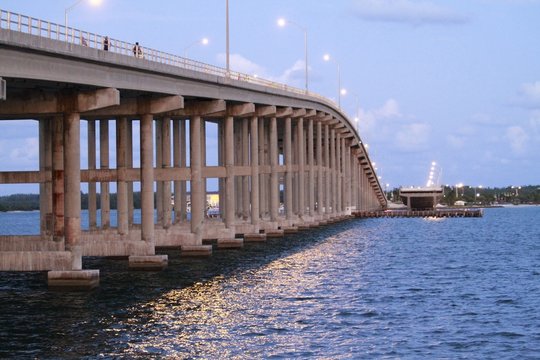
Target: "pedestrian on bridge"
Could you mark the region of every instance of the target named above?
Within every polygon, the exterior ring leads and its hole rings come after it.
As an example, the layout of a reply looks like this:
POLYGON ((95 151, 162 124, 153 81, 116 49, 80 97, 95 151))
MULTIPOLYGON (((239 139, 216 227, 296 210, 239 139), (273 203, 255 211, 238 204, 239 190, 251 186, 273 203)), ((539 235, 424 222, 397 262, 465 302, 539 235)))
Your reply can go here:
POLYGON ((105 36, 103 39, 103 49, 104 51, 108 51, 109 49, 110 44, 110 40, 109 40, 108 36, 105 36))
POLYGON ((135 57, 139 58, 143 58, 143 52, 142 47, 138 44, 140 43, 136 42, 133 48, 133 53, 135 57))

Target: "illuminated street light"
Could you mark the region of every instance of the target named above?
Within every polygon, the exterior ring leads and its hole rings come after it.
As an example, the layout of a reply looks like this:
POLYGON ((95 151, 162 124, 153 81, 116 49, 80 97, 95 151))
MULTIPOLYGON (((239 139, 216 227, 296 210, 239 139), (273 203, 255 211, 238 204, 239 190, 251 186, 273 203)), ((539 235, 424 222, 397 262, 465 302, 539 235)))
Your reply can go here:
POLYGON ((305 87, 306 95, 308 92, 308 47, 307 32, 307 28, 297 23, 290 20, 286 20, 285 18, 279 18, 277 21, 278 26, 283 27, 284 27, 288 24, 295 26, 300 29, 304 32, 304 47, 305 67, 305 87))
POLYGON ((205 46, 209 44, 209 39, 205 37, 201 39, 196 41, 195 41, 184 48, 184 58, 187 58, 187 54, 189 49, 195 45, 199 44, 205 46))
POLYGON ((337 71, 338 89, 338 108, 341 109, 341 98, 343 88, 342 90, 341 86, 341 76, 340 65, 337 61, 332 59, 329 54, 325 54, 323 57, 323 60, 327 62, 328 62, 332 60, 336 63, 337 67, 337 71))

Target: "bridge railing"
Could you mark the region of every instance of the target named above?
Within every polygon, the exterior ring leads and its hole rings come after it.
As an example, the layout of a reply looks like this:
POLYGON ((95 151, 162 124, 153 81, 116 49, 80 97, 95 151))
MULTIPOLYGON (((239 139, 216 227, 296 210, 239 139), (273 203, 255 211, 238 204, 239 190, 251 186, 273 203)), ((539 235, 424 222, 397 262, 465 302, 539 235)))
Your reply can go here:
MULTIPOLYGON (((0 28, 26 33, 55 40, 64 41, 73 44, 98 49, 103 49, 103 43, 105 36, 54 23, 0 9, 0 28)), ((297 94, 308 95, 337 107, 335 103, 327 98, 318 94, 284 84, 243 73, 234 71, 228 71, 223 68, 146 47, 141 47, 142 51, 141 57, 147 60, 223 77, 229 77, 233 79, 252 83, 283 90, 297 94)), ((108 51, 129 56, 134 56, 134 48, 135 44, 117 39, 109 38, 109 46, 108 51)))

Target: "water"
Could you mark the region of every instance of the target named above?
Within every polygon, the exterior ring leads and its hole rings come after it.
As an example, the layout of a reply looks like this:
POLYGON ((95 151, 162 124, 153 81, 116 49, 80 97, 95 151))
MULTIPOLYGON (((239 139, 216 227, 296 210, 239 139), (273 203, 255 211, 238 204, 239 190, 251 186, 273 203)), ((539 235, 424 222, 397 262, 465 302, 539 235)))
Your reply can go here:
MULTIPOLYGON (((128 272, 126 261, 95 258, 85 261, 85 267, 101 270, 101 288, 88 293, 53 292, 47 290, 44 273, 2 273, 0 280, 0 357, 52 359, 57 358, 250 358, 303 358, 344 359, 373 358, 532 359, 540 356, 540 207, 486 209, 484 218, 430 220, 422 219, 375 219, 353 220, 319 230, 257 244, 249 244, 242 250, 216 251, 210 259, 181 259, 175 251, 168 252, 170 261, 167 270, 157 273, 128 272)), ((0 226, 6 230, 5 217, 14 214, 0 214, 0 226)))

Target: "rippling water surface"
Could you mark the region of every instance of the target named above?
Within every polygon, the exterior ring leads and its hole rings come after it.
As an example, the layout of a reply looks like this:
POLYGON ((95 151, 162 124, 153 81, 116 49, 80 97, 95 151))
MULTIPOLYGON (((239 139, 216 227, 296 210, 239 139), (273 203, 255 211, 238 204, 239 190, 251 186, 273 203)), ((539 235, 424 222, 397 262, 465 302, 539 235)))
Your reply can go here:
MULTIPOLYGON (((169 267, 161 273, 127 272, 127 261, 96 258, 85 261, 85 268, 101 269, 101 287, 91 293, 48 292, 44 273, 0 273, 0 357, 39 358, 320 358, 328 359, 370 358, 539 358, 540 351, 540 207, 487 209, 481 219, 373 219, 353 220, 319 230, 257 244, 247 244, 243 250, 216 251, 209 259, 181 259, 176 251, 169 252, 169 267)), ((5 217, 14 214, 0 214, 0 231, 7 232, 5 217)))

